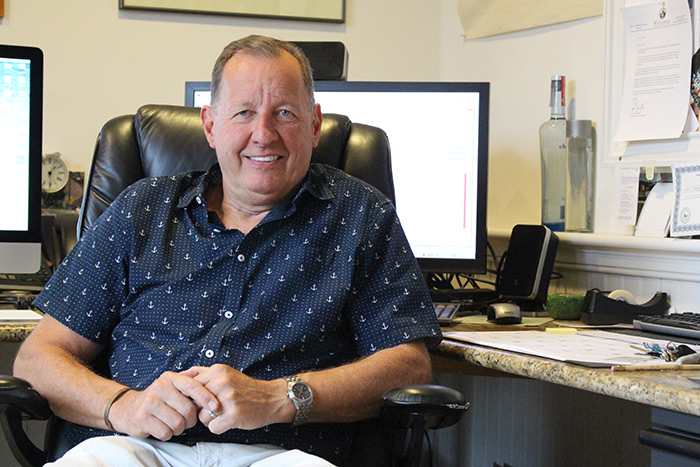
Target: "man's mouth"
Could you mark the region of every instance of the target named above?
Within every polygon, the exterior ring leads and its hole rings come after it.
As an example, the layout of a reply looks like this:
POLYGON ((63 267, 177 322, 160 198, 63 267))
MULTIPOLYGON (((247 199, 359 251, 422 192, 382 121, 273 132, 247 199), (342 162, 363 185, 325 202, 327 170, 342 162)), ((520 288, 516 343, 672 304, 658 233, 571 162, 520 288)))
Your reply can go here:
POLYGON ((281 158, 282 157, 277 155, 273 155, 271 156, 248 156, 249 159, 256 162, 271 162, 277 160, 281 158))

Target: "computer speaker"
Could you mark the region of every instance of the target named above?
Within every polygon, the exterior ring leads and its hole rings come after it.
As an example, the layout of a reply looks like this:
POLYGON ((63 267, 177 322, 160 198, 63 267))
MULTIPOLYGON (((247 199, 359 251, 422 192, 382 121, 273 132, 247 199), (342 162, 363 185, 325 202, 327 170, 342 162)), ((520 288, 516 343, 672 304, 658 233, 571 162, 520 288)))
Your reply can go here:
POLYGON ((497 291, 501 297, 521 303, 531 303, 534 307, 543 309, 547 299, 547 294, 559 241, 558 236, 547 227, 542 225, 516 225, 512 231, 507 250, 504 255, 500 272, 497 283, 497 291))
POLYGON ((313 78, 316 80, 347 80, 348 53, 346 47, 342 42, 325 42, 301 41, 299 42, 294 42, 305 54, 309 60, 313 71, 313 78))

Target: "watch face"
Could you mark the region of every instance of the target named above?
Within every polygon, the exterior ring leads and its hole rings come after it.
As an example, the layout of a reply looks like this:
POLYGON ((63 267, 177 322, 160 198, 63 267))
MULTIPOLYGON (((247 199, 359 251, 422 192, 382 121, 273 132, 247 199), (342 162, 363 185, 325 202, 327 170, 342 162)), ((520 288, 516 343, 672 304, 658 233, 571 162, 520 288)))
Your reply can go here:
POLYGON ((305 384, 297 382, 293 385, 292 390, 295 396, 301 400, 305 400, 309 398, 311 394, 310 388, 305 384))

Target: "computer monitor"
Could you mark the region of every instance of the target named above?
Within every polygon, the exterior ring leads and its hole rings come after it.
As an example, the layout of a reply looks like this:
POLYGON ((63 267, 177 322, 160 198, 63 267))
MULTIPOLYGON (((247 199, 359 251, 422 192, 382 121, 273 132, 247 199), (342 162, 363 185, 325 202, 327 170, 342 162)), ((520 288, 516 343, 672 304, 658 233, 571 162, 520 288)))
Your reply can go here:
MULTIPOLYGON (((413 252, 425 273, 465 273, 477 274, 486 272, 486 217, 488 162, 489 84, 461 82, 371 82, 315 81, 315 96, 323 113, 338 113, 348 116, 352 121, 379 127, 387 133, 390 142, 397 211, 413 252)), ((192 82, 186 85, 186 105, 200 105, 209 104, 209 82, 192 82)))
POLYGON ((338 113, 346 115, 353 121, 379 127, 387 133, 391 149, 392 167, 396 196, 396 209, 414 254, 424 272, 484 273, 486 269, 486 219, 489 83, 441 82, 360 82, 320 81, 315 84, 315 96, 323 113, 338 113))
POLYGON ((42 143, 43 73, 43 55, 40 49, 31 47, 0 45, 0 171, 3 180, 0 184, 0 273, 33 273, 39 270, 41 262, 41 205, 42 143))
POLYGON ((185 105, 192 107, 201 107, 210 103, 211 92, 210 91, 211 86, 209 81, 189 81, 185 83, 185 105))

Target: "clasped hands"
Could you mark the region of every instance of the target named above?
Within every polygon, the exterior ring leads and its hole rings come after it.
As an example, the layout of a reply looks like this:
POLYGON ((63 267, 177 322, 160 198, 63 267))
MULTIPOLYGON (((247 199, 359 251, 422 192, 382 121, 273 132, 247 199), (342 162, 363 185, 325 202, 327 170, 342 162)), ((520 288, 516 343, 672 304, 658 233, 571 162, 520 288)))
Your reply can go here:
POLYGON ((292 422, 295 408, 286 396, 286 384, 283 379, 268 381, 251 378, 226 365, 217 364, 210 367, 193 367, 182 372, 165 372, 143 391, 130 390, 115 403, 110 412, 110 420, 117 431, 141 438, 150 436, 165 441, 184 432, 200 421, 214 434, 220 434, 232 428, 245 429, 256 429, 273 423, 292 422))

